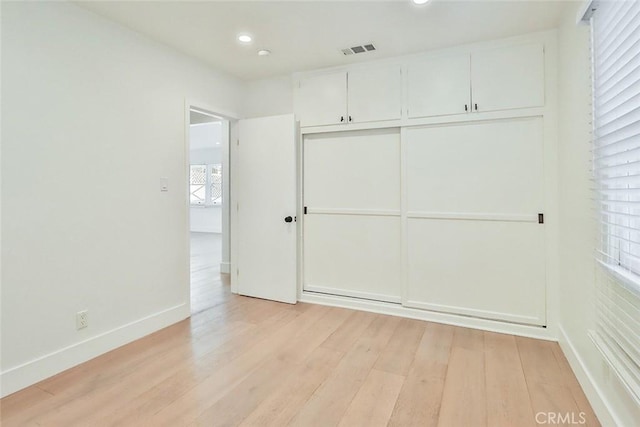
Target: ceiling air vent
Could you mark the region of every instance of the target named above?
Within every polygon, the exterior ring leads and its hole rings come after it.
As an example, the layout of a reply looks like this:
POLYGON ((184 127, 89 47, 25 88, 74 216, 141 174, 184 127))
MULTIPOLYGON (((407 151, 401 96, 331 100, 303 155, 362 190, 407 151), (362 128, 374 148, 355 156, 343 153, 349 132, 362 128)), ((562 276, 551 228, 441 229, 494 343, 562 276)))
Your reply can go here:
POLYGON ((364 53, 377 50, 373 44, 365 44, 367 45, 356 46, 344 49, 341 49, 341 52, 345 55, 350 55, 355 54, 364 53))

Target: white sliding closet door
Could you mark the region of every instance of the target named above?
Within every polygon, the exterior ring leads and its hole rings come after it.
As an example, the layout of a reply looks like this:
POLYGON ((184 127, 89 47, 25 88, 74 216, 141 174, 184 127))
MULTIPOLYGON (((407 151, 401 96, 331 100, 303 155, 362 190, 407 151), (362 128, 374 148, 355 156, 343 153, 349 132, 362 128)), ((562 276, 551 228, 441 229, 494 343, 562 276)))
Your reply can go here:
POLYGON ((413 307, 533 325, 545 325, 545 258, 544 225, 538 223, 538 213, 543 213, 543 142, 541 118, 521 118, 482 123, 412 128, 406 130, 405 150, 407 221, 406 243, 407 289, 404 304, 413 307))
POLYGON ((304 290, 399 303, 401 294, 400 273, 401 230, 400 215, 400 129, 386 129, 307 135, 304 139, 304 199, 307 210, 304 220, 304 290))

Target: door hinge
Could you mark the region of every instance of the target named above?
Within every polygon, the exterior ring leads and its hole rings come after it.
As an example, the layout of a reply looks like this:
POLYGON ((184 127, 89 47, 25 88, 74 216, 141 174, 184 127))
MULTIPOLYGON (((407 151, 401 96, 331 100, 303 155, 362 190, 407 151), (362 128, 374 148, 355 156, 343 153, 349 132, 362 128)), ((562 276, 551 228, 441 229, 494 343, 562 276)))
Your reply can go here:
POLYGON ((237 144, 239 147, 239 139, 237 139, 237 144))
POLYGON ((236 270, 236 274, 238 277, 239 273, 239 269, 236 270))
POLYGON ((542 213, 538 213, 538 223, 540 224, 544 224, 544 214, 542 213))

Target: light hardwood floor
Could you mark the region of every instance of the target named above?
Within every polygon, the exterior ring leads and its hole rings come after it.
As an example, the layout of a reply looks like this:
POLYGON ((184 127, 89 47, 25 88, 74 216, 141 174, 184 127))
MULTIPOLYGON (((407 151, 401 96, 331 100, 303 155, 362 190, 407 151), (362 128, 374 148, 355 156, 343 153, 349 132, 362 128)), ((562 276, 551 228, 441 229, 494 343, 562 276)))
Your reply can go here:
MULTIPOLYGON (((289 305, 232 295, 225 277, 210 280, 217 287, 207 294, 206 307, 186 320, 7 397, 1 400, 1 426, 236 426, 434 426, 459 427, 492 426, 536 426, 536 413, 570 413, 577 422, 582 412, 588 426, 600 425, 561 352, 555 343, 343 309, 304 304, 289 305)), ((545 415, 538 415, 539 422, 547 419, 545 415)))
POLYGON ((224 293, 226 288, 222 286, 222 280, 228 276, 220 274, 220 264, 222 260, 222 241, 221 234, 217 233, 209 233, 191 232, 190 243, 191 297, 191 309, 192 313, 197 313, 210 308, 223 299, 224 293))

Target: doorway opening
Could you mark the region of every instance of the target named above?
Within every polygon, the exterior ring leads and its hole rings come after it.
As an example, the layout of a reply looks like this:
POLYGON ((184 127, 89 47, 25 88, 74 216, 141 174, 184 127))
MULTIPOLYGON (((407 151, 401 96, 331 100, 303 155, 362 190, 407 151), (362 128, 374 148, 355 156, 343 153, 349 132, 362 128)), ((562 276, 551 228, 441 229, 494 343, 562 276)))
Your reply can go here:
POLYGON ((190 255, 190 293, 191 313, 195 314, 213 307, 226 300, 230 296, 229 282, 228 209, 229 121, 204 110, 191 106, 189 110, 188 149, 188 180, 190 255))

